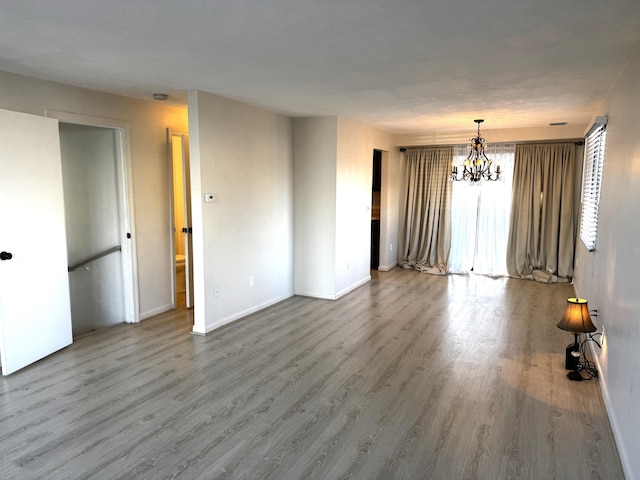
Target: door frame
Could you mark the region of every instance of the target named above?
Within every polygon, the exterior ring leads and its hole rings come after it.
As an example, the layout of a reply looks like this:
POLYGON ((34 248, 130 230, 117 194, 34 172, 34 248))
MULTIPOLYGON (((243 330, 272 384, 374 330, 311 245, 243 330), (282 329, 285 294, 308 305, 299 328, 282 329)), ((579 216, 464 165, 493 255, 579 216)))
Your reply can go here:
POLYGON ((134 206, 133 199, 133 180, 131 156, 129 123, 124 121, 53 110, 45 110, 45 116, 56 119, 61 123, 66 123, 105 128, 113 130, 116 141, 116 164, 120 227, 121 259, 122 264, 125 317, 125 323, 136 323, 140 321, 139 308, 139 300, 137 259, 134 206))
MULTIPOLYGON (((167 147, 167 160, 168 176, 169 198, 169 220, 170 242, 170 260, 171 270, 170 274, 171 282, 172 306, 173 309, 177 308, 176 301, 176 275, 175 260, 176 252, 175 237, 174 194, 173 151, 172 139, 175 135, 183 138, 182 158, 184 193, 183 191, 184 200, 185 222, 187 228, 191 228, 191 208, 190 203, 191 189, 189 155, 188 133, 168 128, 166 129, 167 147)), ((194 306, 193 297, 193 250, 191 233, 189 233, 185 241, 185 278, 187 283, 185 295, 186 307, 190 308, 194 306)))

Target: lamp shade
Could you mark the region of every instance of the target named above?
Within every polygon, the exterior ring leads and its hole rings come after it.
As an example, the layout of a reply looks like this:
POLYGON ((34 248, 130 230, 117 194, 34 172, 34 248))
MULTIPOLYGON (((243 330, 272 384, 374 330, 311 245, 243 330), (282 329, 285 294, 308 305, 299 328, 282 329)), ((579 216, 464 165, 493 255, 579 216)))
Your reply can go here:
POLYGON ((586 333, 593 332, 597 330, 591 320, 589 313, 587 300, 579 298, 567 298, 567 304, 564 315, 557 325, 561 329, 574 333, 586 333))

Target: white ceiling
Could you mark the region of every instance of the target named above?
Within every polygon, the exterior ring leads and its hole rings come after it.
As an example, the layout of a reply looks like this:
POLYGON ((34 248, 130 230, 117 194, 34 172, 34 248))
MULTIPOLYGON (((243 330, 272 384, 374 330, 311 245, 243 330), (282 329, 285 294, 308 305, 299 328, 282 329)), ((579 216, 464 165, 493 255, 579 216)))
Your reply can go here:
POLYGON ((588 123, 597 106, 640 44, 640 0, 629 0, 130 0, 0 0, 0 70, 146 99, 154 92, 168 92, 174 102, 185 102, 185 90, 200 89, 293 116, 335 115, 355 118, 397 133, 474 129, 474 118, 485 118, 483 129, 546 126, 551 122, 588 123))

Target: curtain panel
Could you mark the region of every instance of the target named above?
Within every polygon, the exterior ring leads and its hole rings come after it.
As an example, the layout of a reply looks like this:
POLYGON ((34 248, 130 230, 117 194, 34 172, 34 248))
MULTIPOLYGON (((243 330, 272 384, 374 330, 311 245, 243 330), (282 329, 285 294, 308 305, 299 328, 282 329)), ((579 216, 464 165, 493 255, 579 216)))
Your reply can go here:
POLYGON ((452 186, 449 180, 453 155, 453 147, 441 147, 437 148, 413 149, 407 150, 405 169, 405 196, 401 244, 401 267, 406 268, 413 268, 422 272, 443 275, 447 273, 451 241, 451 206, 452 186))
POLYGON ((507 252, 507 269, 510 276, 518 278, 525 278, 550 283, 560 281, 567 281, 573 277, 573 264, 575 240, 574 199, 575 144, 571 143, 518 145, 515 151, 513 181, 513 191, 507 252))

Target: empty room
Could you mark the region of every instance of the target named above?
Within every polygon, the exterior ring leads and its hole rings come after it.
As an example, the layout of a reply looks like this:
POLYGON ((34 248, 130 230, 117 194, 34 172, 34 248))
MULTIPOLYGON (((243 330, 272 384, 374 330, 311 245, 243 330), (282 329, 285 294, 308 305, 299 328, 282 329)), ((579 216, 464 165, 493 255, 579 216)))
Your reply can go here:
POLYGON ((640 310, 637 275, 640 270, 640 140, 636 116, 640 106, 640 5, 636 0, 543 2, 299 1, 59 2, 0 2, 0 109, 3 173, 0 177, 0 477, 4 479, 529 479, 640 479, 640 310))

